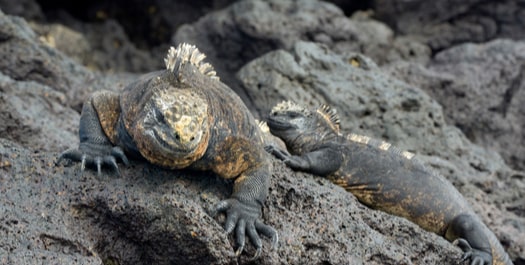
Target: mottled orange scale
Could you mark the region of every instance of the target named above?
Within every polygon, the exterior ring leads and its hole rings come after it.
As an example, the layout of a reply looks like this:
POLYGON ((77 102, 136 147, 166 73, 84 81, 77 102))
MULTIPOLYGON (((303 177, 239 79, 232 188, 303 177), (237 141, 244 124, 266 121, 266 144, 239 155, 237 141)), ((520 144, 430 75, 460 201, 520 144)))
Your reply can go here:
POLYGON ((96 111, 97 113, 100 124, 104 132, 113 144, 115 144, 117 140, 117 135, 116 126, 121 112, 120 107, 118 94, 110 91, 99 91, 94 93, 91 99, 91 103, 96 111))
MULTIPOLYGON (((238 176, 249 168, 251 168, 260 163, 261 159, 255 156, 256 155, 253 151, 253 144, 244 139, 235 137, 227 137, 224 141, 216 147, 216 150, 220 150, 214 160, 212 170, 223 178, 234 178, 238 176)), ((241 179, 244 176, 240 176, 241 179)))

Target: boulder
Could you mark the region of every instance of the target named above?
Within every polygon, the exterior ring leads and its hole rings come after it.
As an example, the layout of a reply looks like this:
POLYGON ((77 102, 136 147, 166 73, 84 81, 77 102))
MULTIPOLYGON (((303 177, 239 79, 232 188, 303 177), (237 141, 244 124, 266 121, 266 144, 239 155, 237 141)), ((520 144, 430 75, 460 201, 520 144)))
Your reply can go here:
POLYGON ((297 42, 290 51, 280 50, 271 52, 254 60, 241 69, 238 74, 245 90, 254 103, 256 109, 263 113, 269 113, 271 107, 283 100, 292 100, 300 104, 313 107, 323 104, 327 104, 337 109, 341 119, 342 132, 352 132, 386 140, 403 149, 416 153, 429 166, 442 174, 460 190, 483 220, 495 233, 501 241, 513 251, 511 256, 523 258, 523 249, 525 249, 525 220, 523 216, 523 198, 525 194, 525 173, 509 168, 498 153, 474 144, 456 127, 446 124, 442 107, 422 89, 396 78, 379 68, 371 59, 359 54, 350 55, 346 57, 339 55, 323 45, 309 42, 297 42))
MULTIPOLYGON (((136 160, 130 168, 122 168, 122 178, 105 174, 100 178, 91 170, 81 175, 78 164, 70 167, 55 164, 57 154, 52 152, 35 152, 8 140, 0 139, 0 171, 2 176, 0 190, 1 229, 0 258, 8 264, 32 264, 46 262, 65 264, 245 264, 255 250, 250 244, 239 259, 234 256, 233 236, 228 236, 222 227, 223 217, 212 218, 209 213, 214 204, 229 196, 232 185, 210 173, 165 170, 136 160)), ((261 264, 402 264, 441 263, 450 264, 460 259, 461 251, 448 242, 434 234, 426 232, 404 219, 395 217, 364 207, 351 194, 323 179, 309 175, 291 171, 279 161, 275 161, 269 196, 264 208, 265 221, 279 230, 280 242, 278 249, 270 250, 268 240, 264 241, 264 254, 256 263, 261 264)))
POLYGON ((502 1, 463 0, 429 2, 424 0, 406 1, 375 0, 373 5, 376 12, 376 18, 387 23, 399 34, 405 36, 412 36, 427 44, 435 51, 439 51, 461 43, 472 42, 484 42, 498 38, 524 39, 525 35, 525 11, 522 1, 514 1, 510 0, 502 1))
POLYGON ((236 72, 248 62, 270 51, 277 49, 289 49, 299 40, 323 43, 340 54, 359 52, 367 55, 380 64, 400 60, 423 62, 429 61, 430 49, 424 44, 409 37, 396 37, 393 31, 384 24, 370 18, 371 14, 367 12, 358 12, 351 17, 347 17, 340 9, 331 3, 314 0, 266 0, 262 1, 254 0, 238 1, 223 9, 206 14, 194 23, 183 25, 177 30, 172 39, 172 43, 190 42, 197 45, 207 55, 210 62, 214 65, 222 80, 231 86, 249 106, 253 103, 250 98, 240 86, 235 76, 236 72))
POLYGON ((482 44, 462 44, 438 53, 426 67, 409 63, 398 63, 390 65, 387 69, 395 76, 423 89, 439 102, 443 107, 447 121, 461 129, 469 139, 479 145, 498 151, 510 166, 516 169, 525 170, 525 162, 525 111, 521 105, 525 98, 525 68, 523 62, 525 58, 525 42, 499 39, 482 44))
MULTIPOLYGON (((241 257, 234 257, 234 237, 223 232, 224 216, 209 216, 214 204, 230 195, 232 184, 208 172, 172 171, 156 167, 142 161, 134 161, 130 167, 121 166, 122 176, 118 177, 105 172, 100 178, 91 169, 81 174, 79 164, 57 163, 59 153, 78 144, 77 132, 80 106, 92 92, 99 89, 119 90, 139 75, 126 73, 113 73, 114 69, 139 72, 162 61, 164 55, 147 57, 159 51, 137 51, 118 23, 108 21, 96 30, 78 21, 49 25, 36 21, 28 23, 22 18, 0 13, 0 177, 0 263, 13 264, 246 264, 254 251, 250 243, 241 257), (117 49, 99 49, 92 42, 97 31, 102 38, 112 32, 127 50, 119 55, 117 49), (104 58, 105 51, 117 67, 97 67, 81 65, 83 55, 104 58), (61 39, 60 45, 53 45, 53 40, 61 39), (61 42, 77 43, 75 48, 61 42)), ((181 27, 174 37, 175 41, 190 41, 207 53, 222 79, 243 95, 255 115, 264 118, 271 106, 283 99, 292 99, 307 105, 330 104, 340 111, 344 132, 356 132, 387 140, 405 149, 416 152, 428 165, 442 173, 462 192, 485 223, 493 230, 516 263, 524 260, 524 174, 507 166, 498 154, 472 143, 450 120, 446 110, 419 87, 381 66, 403 61, 419 65, 430 62, 428 46, 409 38, 399 38, 385 25, 370 18, 370 14, 363 12, 347 17, 333 5, 312 0, 290 1, 239 1, 222 10, 210 12, 194 23, 181 27)), ((270 250, 268 240, 263 239, 264 251, 257 264, 455 264, 462 254, 457 247, 438 236, 423 230, 407 220, 364 207, 351 194, 322 178, 290 170, 281 162, 274 159, 274 171, 271 177, 270 194, 264 206, 264 221, 279 230, 280 242, 278 249, 270 250)), ((41 16, 39 9, 29 9, 30 17, 41 16)))

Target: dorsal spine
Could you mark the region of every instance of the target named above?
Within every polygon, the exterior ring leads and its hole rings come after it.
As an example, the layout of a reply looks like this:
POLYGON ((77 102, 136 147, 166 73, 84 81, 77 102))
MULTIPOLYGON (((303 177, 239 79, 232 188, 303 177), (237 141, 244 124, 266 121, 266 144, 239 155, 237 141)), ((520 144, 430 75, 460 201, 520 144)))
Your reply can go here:
POLYGON ((196 46, 185 43, 181 43, 176 48, 172 47, 168 50, 168 54, 164 60, 166 67, 166 69, 176 74, 178 73, 181 66, 187 63, 194 65, 199 71, 201 73, 210 77, 210 78, 218 80, 219 78, 216 73, 212 65, 203 61, 206 57, 206 55, 200 52, 196 46))
POLYGON ((330 127, 333 130, 337 133, 340 133, 340 119, 337 113, 336 109, 330 107, 330 106, 322 104, 316 111, 326 122, 330 127))
POLYGON ((396 147, 385 141, 374 139, 370 137, 362 135, 351 133, 347 135, 346 134, 346 139, 352 142, 370 146, 374 148, 377 148, 381 150, 386 152, 387 151, 401 156, 408 160, 412 159, 415 155, 414 153, 408 151, 404 151, 396 147))

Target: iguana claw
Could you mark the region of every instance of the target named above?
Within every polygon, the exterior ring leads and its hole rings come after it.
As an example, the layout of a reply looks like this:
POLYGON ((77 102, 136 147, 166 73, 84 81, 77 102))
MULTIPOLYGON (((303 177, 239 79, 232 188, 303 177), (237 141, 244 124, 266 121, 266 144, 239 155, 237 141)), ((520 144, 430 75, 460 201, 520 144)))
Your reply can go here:
POLYGON ((117 164, 117 158, 121 160, 125 165, 129 165, 129 161, 124 153, 120 147, 112 147, 108 154, 97 154, 82 146, 77 149, 70 149, 62 153, 58 158, 57 163, 60 163, 62 160, 67 159, 72 160, 77 162, 81 162, 81 172, 84 173, 86 166, 91 167, 96 167, 98 176, 101 176, 102 168, 105 164, 110 167, 120 176, 121 174, 119 168, 117 164))
POLYGON ((235 230, 235 235, 237 247, 234 255, 239 256, 243 252, 245 244, 245 237, 247 236, 255 247, 256 251, 251 260, 254 260, 258 258, 262 252, 262 241, 258 233, 260 233, 272 239, 272 249, 277 248, 278 236, 277 231, 272 227, 263 223, 260 219, 261 214, 260 205, 244 203, 234 198, 232 198, 219 202, 216 206, 212 214, 215 215, 219 212, 225 212, 227 216, 225 224, 225 230, 228 234, 235 230))
POLYGON ((470 244, 464 239, 460 238, 461 239, 457 239, 457 243, 460 248, 465 252, 462 256, 460 261, 463 262, 469 259, 471 260, 470 265, 492 265, 492 256, 488 253, 472 248, 470 244))

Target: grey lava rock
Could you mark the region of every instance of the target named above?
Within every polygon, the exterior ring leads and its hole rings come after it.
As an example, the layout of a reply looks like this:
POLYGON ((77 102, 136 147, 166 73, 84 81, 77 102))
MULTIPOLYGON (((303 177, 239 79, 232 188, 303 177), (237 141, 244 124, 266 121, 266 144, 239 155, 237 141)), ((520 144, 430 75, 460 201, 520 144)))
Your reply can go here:
POLYGON ((79 114, 74 109, 79 110, 85 98, 98 89, 104 89, 117 90, 123 87, 133 75, 109 75, 104 77, 101 73, 91 71, 67 57, 62 53, 42 42, 22 18, 6 15, 0 12, 0 77, 0 137, 14 140, 28 147, 32 147, 44 151, 59 151, 70 145, 65 142, 77 141, 78 120, 79 114), (49 116, 56 119, 49 120, 49 116))
POLYGON ((511 256, 523 258, 525 246, 525 221, 521 206, 525 192, 525 174, 508 167, 498 153, 485 149, 470 142, 458 128, 446 124, 441 106, 421 89, 395 78, 384 72, 370 59, 358 53, 344 58, 322 45, 306 42, 298 42, 289 52, 282 50, 271 52, 249 63, 239 71, 239 78, 258 109, 262 113, 269 113, 271 107, 283 100, 293 100, 302 105, 311 106, 327 104, 336 108, 340 116, 343 131, 362 134, 386 140, 402 148, 419 154, 426 163, 440 172, 452 182, 467 198, 475 210, 511 251, 511 256))
MULTIPOLYGON (((215 220, 209 216, 208 209, 221 199, 229 196, 231 185, 209 174, 184 171, 168 171, 141 162, 122 170, 122 178, 106 175, 96 178, 96 173, 88 171, 81 175, 78 165, 70 167, 55 166, 56 153, 48 152, 36 153, 7 140, 0 139, 1 185, 0 210, 3 214, 0 224, 0 258, 10 264, 34 264, 46 260, 52 263, 67 264, 232 264, 245 263, 254 250, 250 245, 240 259, 235 258, 231 242, 221 226, 224 218, 215 220)), ((462 252, 442 238, 426 232, 404 219, 391 216, 362 206, 352 195, 323 179, 291 171, 276 160, 270 194, 264 210, 267 221, 278 229, 281 241, 278 249, 269 251, 269 243, 265 240, 265 253, 257 264, 407 264, 438 263, 451 264, 460 258, 462 252)))
POLYGON ((66 92, 71 84, 67 77, 69 75, 64 73, 65 65, 68 64, 75 70, 75 74, 81 73, 85 75, 91 74, 74 63, 64 56, 56 55, 56 51, 38 42, 37 37, 34 33, 28 26, 25 20, 19 17, 12 17, 0 12, 0 19, 2 22, 0 37, 2 43, 0 53, 2 57, 0 61, 0 69, 3 73, 16 80, 30 80, 53 86, 61 92, 66 92), (27 52, 28 50, 33 52, 27 52))
MULTIPOLYGON (((135 78, 136 74, 112 74, 113 70, 140 71, 162 62, 163 57, 148 56, 159 51, 141 51, 132 45, 119 24, 110 21, 96 27, 75 20, 49 25, 4 14, 0 10, 0 264, 343 264, 456 264, 462 253, 459 249, 439 236, 427 232, 406 220, 367 208, 358 202, 353 195, 321 178, 291 170, 275 159, 269 196, 264 207, 264 220, 280 232, 279 249, 269 250, 269 241, 263 238, 264 250, 263 257, 255 262, 248 261, 255 249, 249 244, 240 259, 234 256, 233 236, 224 233, 224 216, 210 216, 210 207, 230 195, 232 184, 210 173, 166 170, 136 160, 131 167, 121 167, 121 178, 107 173, 98 178, 93 171, 80 172, 78 164, 55 163, 59 152, 78 145, 77 133, 80 107, 89 94, 98 89, 118 90, 135 78), (83 66, 79 62, 91 53, 94 59, 108 56, 113 64, 83 66), (122 46, 110 48, 112 35, 97 46, 92 43, 112 31, 122 46), (126 47, 120 54, 117 47, 126 47)), ((325 103, 336 107, 342 117, 343 129, 388 140, 404 149, 417 152, 431 166, 445 175, 463 193, 486 224, 494 231, 516 263, 524 261, 525 207, 525 173, 508 168, 498 154, 471 143, 458 128, 447 124, 452 116, 418 86, 401 77, 396 78, 384 73, 389 69, 376 66, 405 61, 435 65, 427 71, 448 79, 454 86, 454 76, 446 71, 448 56, 442 55, 431 62, 428 46, 409 37, 396 37, 391 29, 362 11, 348 18, 333 5, 318 1, 245 1, 237 2, 222 10, 208 13, 195 23, 182 26, 174 36, 174 41, 191 41, 206 53, 222 79, 242 94, 256 114, 266 115, 270 107, 282 99, 294 99, 307 106, 325 103)), ((24 0, 30 18, 42 19, 43 14, 35 2, 24 0)), ((516 78, 519 73, 509 69, 509 79, 516 78)), ((23 14, 23 10, 13 5, 12 13, 23 14)), ((175 14, 177 11, 162 10, 162 14, 175 14)), ((426 78, 420 84, 425 90, 426 78)), ((515 89, 516 98, 522 89, 515 89)))
MULTIPOLYGON (((43 43, 60 51, 72 59, 92 70, 102 71, 108 73, 128 72, 141 73, 148 72, 163 66, 161 60, 154 60, 151 56, 151 52, 138 49, 128 38, 120 24, 116 20, 109 19, 101 23, 84 23, 69 17, 62 24, 52 23, 53 24, 31 23, 30 25, 43 43)), ((163 50, 167 50, 167 45, 165 45, 163 50)))
POLYGON ((422 88, 435 98, 443 107, 448 121, 461 129, 470 140, 482 146, 498 151, 513 168, 525 170, 525 108, 521 105, 525 100, 525 42, 521 41, 501 40, 496 40, 483 44, 464 44, 439 52, 427 67, 408 63, 394 64, 388 67, 389 71, 397 77, 422 88))
POLYGON ((374 0, 374 6, 377 18, 387 23, 397 32, 402 35, 416 36, 435 50, 441 50, 464 42, 482 42, 497 38, 512 38, 517 40, 525 38, 525 2, 516 0, 494 1, 473 0, 435 1, 414 0, 410 1, 398 0, 374 0))
POLYGON ((398 60, 406 60, 422 62, 428 61, 430 54, 430 49, 425 45, 413 39, 407 37, 395 38, 393 31, 382 23, 371 19, 369 14, 365 12, 358 13, 351 17, 347 17, 340 9, 330 3, 314 0, 263 0, 245 0, 237 2, 222 10, 207 14, 194 23, 181 26, 173 37, 172 43, 188 42, 196 44, 206 54, 223 80, 234 88, 247 103, 251 100, 238 85, 234 75, 244 64, 270 51, 277 49, 290 49, 299 40, 323 43, 341 54, 356 52, 364 53, 380 64, 398 60))
POLYGON ((74 121, 79 119, 79 113, 67 107, 67 100, 64 94, 55 90, 48 86, 32 81, 16 81, 5 75, 0 73, 0 121, 0 138, 10 139, 28 147, 43 151, 57 151, 69 148, 68 142, 78 142, 77 130, 79 125, 74 121), (54 117, 52 120, 48 117, 54 117))
POLYGON ((19 17, 7 15, 0 10, 0 50, 0 70, 4 75, 9 77, 14 80, 27 81, 33 81, 53 88, 56 92, 63 93, 68 106, 72 106, 79 108, 87 96, 97 89, 114 89, 119 87, 119 84, 109 79, 101 78, 101 74, 89 70, 42 41, 39 37, 31 28, 25 20, 19 17))
MULTIPOLYGON (((83 264, 166 264, 175 263, 230 264, 246 263, 254 250, 250 245, 240 260, 234 257, 233 239, 226 235, 221 225, 224 221, 222 215, 215 219, 209 216, 209 207, 230 194, 231 185, 209 173, 165 170, 140 162, 129 168, 122 168, 122 178, 106 175, 99 179, 90 171, 80 174, 78 163, 70 167, 54 164, 60 151, 77 145, 76 130, 78 115, 69 103, 73 100, 80 100, 84 87, 79 85, 86 81, 86 77, 96 77, 102 88, 113 88, 107 84, 116 84, 116 78, 91 72, 54 49, 41 43, 23 19, 2 15, 4 37, 0 47, 2 58, 8 58, 13 64, 4 64, 1 69, 2 123, 6 129, 0 140, 0 204, 2 212, 0 254, 2 262, 18 264, 50 263, 83 264), (32 53, 23 54, 14 48, 21 46, 32 53)), ((410 222, 361 206, 352 195, 324 180, 289 170, 280 162, 276 161, 271 190, 265 209, 265 220, 278 229, 281 237, 279 249, 270 251, 265 240, 265 255, 259 262, 263 264, 343 263, 356 264, 387 264, 437 262, 451 263, 461 256, 459 249, 435 235, 425 232, 410 222)))

